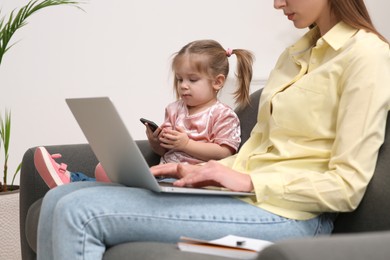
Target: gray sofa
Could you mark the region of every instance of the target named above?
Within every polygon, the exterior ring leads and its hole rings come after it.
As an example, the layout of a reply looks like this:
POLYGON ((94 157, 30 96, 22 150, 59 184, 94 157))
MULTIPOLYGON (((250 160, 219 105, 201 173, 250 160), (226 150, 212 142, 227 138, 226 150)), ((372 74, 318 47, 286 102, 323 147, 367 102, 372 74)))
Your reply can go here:
MULTIPOLYGON (((328 237, 286 240, 278 242, 262 251, 257 260, 275 259, 279 260, 288 259, 316 260, 347 259, 365 260, 370 259, 389 259, 390 253, 390 138, 386 138, 385 142, 381 149, 374 177, 370 183, 365 196, 358 209, 350 213, 342 213, 337 217, 333 234, 328 237)), ((48 189, 35 169, 33 161, 34 148, 30 148, 25 153, 21 172, 20 189, 20 228, 22 255, 23 260, 36 259, 36 231, 41 201, 48 189)), ((188 260, 203 259, 226 259, 221 257, 182 252, 178 250, 174 244, 169 244, 140 241, 118 245, 107 250, 104 256, 105 260, 122 259, 184 259, 188 260)), ((88 144, 73 144, 69 145, 45 146, 50 153, 62 153, 64 161, 68 163, 70 170, 75 169, 93 176, 94 168, 97 164, 97 160, 88 144)), ((251 94, 251 106, 238 112, 242 126, 242 138, 244 142, 248 137, 257 117, 257 108, 261 90, 251 94)), ((138 144, 143 154, 150 165, 158 164, 159 159, 150 149, 147 140, 140 140, 138 144)), ((388 124, 386 131, 388 137, 390 136, 390 124, 388 124)))

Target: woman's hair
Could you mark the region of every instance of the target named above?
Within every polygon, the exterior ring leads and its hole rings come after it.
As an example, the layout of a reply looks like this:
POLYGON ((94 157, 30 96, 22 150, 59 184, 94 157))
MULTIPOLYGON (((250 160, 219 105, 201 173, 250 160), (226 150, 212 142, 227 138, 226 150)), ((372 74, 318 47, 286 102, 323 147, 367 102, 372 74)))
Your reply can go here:
MULTIPOLYGON (((217 75, 222 74, 227 78, 229 71, 229 65, 228 58, 231 54, 235 54, 237 58, 237 68, 236 75, 238 79, 237 89, 233 94, 236 102, 240 107, 249 104, 249 89, 252 78, 252 68, 254 57, 252 53, 246 50, 240 49, 226 50, 217 42, 213 40, 200 40, 191 42, 186 45, 178 52, 174 55, 172 63, 172 69, 174 73, 181 66, 184 59, 182 58, 189 58, 194 68, 200 73, 204 73, 210 77, 210 79, 215 78, 217 75)), ((174 90, 178 98, 178 92, 179 82, 175 73, 174 78, 174 90)))
POLYGON ((353 27, 359 29, 365 29, 365 30, 376 34, 379 38, 388 43, 387 39, 382 35, 378 32, 373 24, 364 2, 364 0, 329 0, 331 11, 335 14, 337 18, 343 21, 353 27))

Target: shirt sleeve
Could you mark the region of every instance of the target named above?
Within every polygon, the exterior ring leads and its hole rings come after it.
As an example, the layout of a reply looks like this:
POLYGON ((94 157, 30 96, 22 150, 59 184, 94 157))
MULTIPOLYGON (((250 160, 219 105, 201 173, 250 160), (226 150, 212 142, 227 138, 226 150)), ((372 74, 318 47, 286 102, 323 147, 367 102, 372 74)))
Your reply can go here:
POLYGON ((221 145, 226 145, 237 151, 241 141, 240 134, 241 136, 240 126, 240 122, 238 117, 234 111, 230 108, 224 106, 220 106, 219 108, 214 111, 215 117, 214 122, 212 126, 211 137, 214 143, 221 145))
POLYGON ((177 103, 179 102, 175 102, 170 104, 165 108, 165 115, 163 124, 160 126, 164 128, 166 127, 170 127, 174 126, 177 115, 178 108, 177 103))

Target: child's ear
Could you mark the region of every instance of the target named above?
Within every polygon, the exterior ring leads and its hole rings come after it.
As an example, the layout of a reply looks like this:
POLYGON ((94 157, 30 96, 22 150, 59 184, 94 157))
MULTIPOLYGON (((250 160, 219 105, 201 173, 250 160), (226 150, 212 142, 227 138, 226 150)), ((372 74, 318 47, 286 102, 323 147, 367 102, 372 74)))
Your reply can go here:
POLYGON ((224 75, 222 74, 218 74, 220 75, 217 75, 213 83, 213 88, 216 90, 220 90, 223 86, 225 82, 226 79, 224 75))

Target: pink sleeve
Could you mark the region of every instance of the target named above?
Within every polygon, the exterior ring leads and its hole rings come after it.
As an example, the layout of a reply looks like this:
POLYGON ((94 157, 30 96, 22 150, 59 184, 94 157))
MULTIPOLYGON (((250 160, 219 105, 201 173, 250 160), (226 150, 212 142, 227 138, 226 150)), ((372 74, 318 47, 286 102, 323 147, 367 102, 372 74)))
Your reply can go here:
POLYGON ((163 124, 160 126, 163 128, 168 127, 173 128, 171 127, 175 125, 175 123, 177 116, 177 102, 176 102, 169 104, 165 109, 165 118, 163 124))
POLYGON ((237 151, 241 141, 240 135, 241 135, 239 118, 234 111, 230 108, 226 107, 219 108, 215 111, 215 120, 213 126, 211 139, 213 139, 216 144, 222 145, 226 145, 232 148, 237 151))

